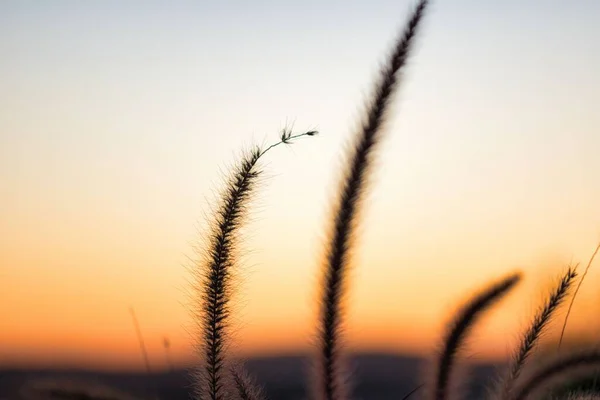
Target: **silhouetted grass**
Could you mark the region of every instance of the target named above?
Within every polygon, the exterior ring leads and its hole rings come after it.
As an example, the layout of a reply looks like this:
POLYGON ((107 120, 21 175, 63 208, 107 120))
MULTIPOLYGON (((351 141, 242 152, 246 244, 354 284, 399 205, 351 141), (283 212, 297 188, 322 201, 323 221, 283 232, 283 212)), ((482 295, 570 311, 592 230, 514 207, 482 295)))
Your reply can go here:
POLYGON ((566 328, 569 316, 576 297, 579 290, 597 254, 600 250, 600 242, 595 249, 587 264, 583 274, 576 288, 573 296, 569 305, 565 318, 561 331, 558 344, 558 348, 560 349, 566 328))
POLYGON ((456 356, 467 335, 476 322, 479 316, 493 305, 512 289, 521 278, 521 274, 513 274, 483 290, 481 293, 475 296, 464 306, 459 311, 449 324, 447 332, 443 341, 443 346, 435 373, 432 396, 434 400, 444 400, 448 398, 449 394, 449 384, 451 375, 455 362, 456 356))
POLYGON ((407 400, 411 397, 416 393, 422 389, 425 385, 426 384, 420 384, 404 395, 401 400, 407 400))
MULTIPOLYGON (((500 398, 504 400, 525 400, 540 389, 548 386, 555 387, 563 384, 563 395, 573 397, 574 391, 564 391, 564 378, 571 379, 567 382, 574 382, 573 378, 581 373, 585 373, 591 370, 600 370, 600 353, 595 349, 590 349, 578 354, 563 355, 554 361, 538 361, 535 371, 522 379, 520 379, 532 351, 557 308, 565 301, 577 275, 574 268, 568 268, 557 285, 534 318, 530 327, 524 334, 510 366, 509 373, 494 392, 490 393, 490 398, 500 398)), ((474 324, 476 317, 515 285, 521 275, 515 274, 492 286, 487 290, 476 296, 460 310, 456 317, 452 321, 443 342, 443 349, 440 355, 434 379, 429 390, 433 400, 444 400, 450 397, 449 390, 453 366, 456 355, 468 331, 474 324)))
MULTIPOLYGON (((341 331, 343 314, 342 300, 345 293, 348 270, 362 203, 366 195, 368 180, 376 150, 383 137, 383 127, 392 101, 429 1, 417 0, 416 5, 380 72, 372 94, 368 99, 360 128, 346 157, 346 163, 333 211, 332 226, 324 257, 319 316, 318 353, 319 368, 313 396, 321 400, 345 400, 348 396, 341 366, 341 331)), ((243 226, 262 171, 259 166, 260 159, 270 150, 282 144, 290 144, 297 138, 317 135, 316 130, 294 135, 287 127, 282 132, 279 141, 265 148, 254 147, 242 155, 228 177, 208 232, 208 247, 201 262, 196 267, 194 288, 199 296, 193 312, 200 329, 197 346, 203 362, 195 373, 195 398, 205 400, 263 400, 265 395, 241 365, 226 366, 226 353, 233 286, 232 278, 238 265, 239 232, 243 226)), ((532 352, 556 310, 565 300, 577 274, 574 268, 569 268, 536 315, 516 350, 506 378, 496 394, 503 400, 525 400, 545 388, 563 384, 562 379, 600 369, 600 350, 592 349, 576 354, 561 355, 555 360, 541 362, 527 377, 523 372, 532 352)), ((447 400, 450 396, 450 386, 460 350, 466 338, 482 314, 493 306, 521 280, 521 273, 515 273, 493 284, 471 298, 452 318, 445 334, 429 392, 433 400, 447 400)), ((57 384, 50 384, 26 387, 21 391, 33 398, 41 394, 57 399, 116 400, 136 400, 126 394, 109 390, 94 390, 64 382, 57 384)), ((130 308, 146 369, 150 374, 150 364, 135 312, 130 308)), ((591 258, 576 289, 568 310, 559 340, 560 345, 574 299, 596 255, 600 250, 600 243, 591 258)), ((567 392, 567 398, 575 400, 594 399, 598 396, 567 392)), ((163 344, 169 366, 169 341, 165 338, 163 344)), ((412 391, 400 398, 406 400, 418 390, 421 386, 412 391)))
POLYGON ((236 232, 241 226, 246 211, 245 207, 251 195, 260 172, 255 167, 262 152, 256 147, 243 157, 241 162, 229 181, 220 209, 217 213, 212 240, 212 245, 209 251, 209 264, 203 274, 203 314, 201 318, 203 325, 203 335, 205 366, 205 374, 202 378, 207 397, 212 400, 220 400, 225 398, 223 370, 224 356, 223 351, 225 337, 229 314, 230 286, 230 270, 234 265, 234 256, 236 232))
POLYGON ((554 361, 546 362, 526 379, 517 387, 513 396, 509 400, 524 400, 534 393, 542 389, 564 383, 561 378, 570 377, 583 373, 600 370, 600 351, 596 350, 590 350, 577 354, 571 354, 560 357, 554 361))
POLYGON ((140 352, 141 352, 145 367, 149 376, 151 373, 151 369, 147 351, 141 330, 134 308, 130 306, 129 310, 132 320, 140 348, 140 352))
POLYGON ((372 155, 382 136, 382 126, 399 79, 399 73, 406 63, 419 24, 429 1, 421 0, 417 5, 380 75, 373 94, 365 111, 365 118, 355 144, 350 153, 347 167, 339 193, 339 197, 334 212, 333 230, 327 250, 322 287, 319 340, 320 352, 319 370, 317 375, 318 383, 316 387, 317 397, 328 400, 338 400, 346 397, 340 363, 340 351, 341 305, 354 230, 358 220, 358 210, 366 188, 365 186, 370 167, 372 155))
POLYGON ((535 317, 530 327, 524 334, 517 351, 513 358, 509 372, 502 385, 501 400, 509 400, 511 392, 516 381, 520 375, 527 359, 552 317, 554 313, 566 298, 569 289, 572 285, 577 275, 574 268, 569 268, 535 317))
MULTIPOLYGON (((345 293, 348 270, 362 203, 366 194, 368 180, 376 150, 383 137, 383 128, 389 107, 399 83, 400 75, 414 44, 414 39, 429 2, 425 0, 419 0, 381 71, 372 96, 368 99, 361 126, 348 153, 341 183, 333 209, 333 219, 324 258, 321 284, 318 335, 318 368, 314 383, 314 398, 322 400, 344 400, 349 397, 341 362, 341 335, 343 315, 342 300, 345 293)), ((263 398, 261 391, 241 366, 225 369, 225 344, 230 313, 231 277, 235 268, 238 233, 248 211, 248 202, 252 198, 260 170, 257 166, 259 160, 268 150, 301 136, 313 136, 315 130, 293 136, 289 130, 284 130, 279 141, 263 150, 256 148, 244 154, 228 181, 213 223, 205 264, 197 268, 198 288, 201 297, 196 316, 202 331, 199 346, 205 363, 196 381, 198 385, 197 398, 217 400, 233 397, 243 400, 263 398), (226 379, 233 384, 234 390, 226 389, 226 379)), ((558 306, 565 300, 576 274, 570 267, 535 317, 517 349, 504 384, 494 395, 506 400, 522 400, 539 387, 572 367, 600 365, 600 355, 595 351, 541 366, 537 374, 521 382, 521 374, 533 349, 558 306)), ((447 400, 457 358, 465 339, 480 316, 513 288, 521 279, 521 273, 515 273, 491 285, 466 303, 449 323, 429 392, 434 400, 447 400)), ((412 395, 413 391, 404 396, 405 399, 412 395)))
POLYGON ((258 387, 252 378, 242 366, 233 366, 231 371, 238 396, 241 400, 262 400, 265 398, 260 387, 258 387))
POLYGON ((596 400, 600 399, 600 398, 597 394, 593 393, 579 392, 575 392, 577 393, 569 393, 567 396, 567 400, 596 400))
POLYGON ((222 400, 226 398, 226 379, 224 372, 226 338, 230 315, 231 277, 233 270, 236 266, 236 252, 238 244, 238 234, 248 212, 248 205, 262 171, 258 166, 258 161, 266 152, 283 143, 289 144, 294 139, 304 136, 313 136, 318 132, 310 131, 294 136, 290 130, 283 130, 280 141, 265 148, 255 147, 244 154, 228 179, 212 224, 212 230, 209 234, 210 239, 204 263, 198 266, 195 271, 197 280, 196 289, 199 293, 199 303, 194 316, 201 326, 202 335, 198 347, 204 360, 204 366, 198 370, 194 381, 196 385, 196 396, 213 400, 222 400))

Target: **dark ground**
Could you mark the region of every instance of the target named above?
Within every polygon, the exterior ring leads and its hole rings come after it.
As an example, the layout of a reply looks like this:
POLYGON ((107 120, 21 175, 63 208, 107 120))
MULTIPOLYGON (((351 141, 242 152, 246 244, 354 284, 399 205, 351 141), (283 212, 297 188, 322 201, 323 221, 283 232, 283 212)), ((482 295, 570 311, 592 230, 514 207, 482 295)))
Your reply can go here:
MULTIPOLYGON (((85 400, 91 398, 74 389, 69 393, 58 390, 42 392, 30 390, 33 382, 63 382, 65 378, 75 382, 80 382, 86 387, 100 386, 114 389, 124 394, 138 398, 153 400, 157 394, 160 399, 177 400, 188 400, 190 391, 190 379, 186 370, 179 370, 168 373, 159 373, 149 376, 143 373, 115 373, 83 371, 51 370, 0 370, 0 400, 39 400, 44 399, 85 400)), ((353 357, 350 361, 353 389, 353 399, 367 399, 371 400, 400 399, 419 384, 422 379, 425 363, 420 359, 400 356, 376 354, 365 354, 353 357)), ((270 399, 307 399, 309 360, 301 356, 287 356, 285 357, 256 358, 246 361, 246 368, 256 377, 270 399)), ((495 366, 489 365, 478 365, 472 369, 473 384, 469 391, 472 397, 481 397, 485 385, 490 383, 489 378, 494 376, 495 366)), ((113 396, 105 393, 94 398, 102 397, 107 400, 113 396)), ((422 396, 416 395, 412 398, 416 400, 422 396)))

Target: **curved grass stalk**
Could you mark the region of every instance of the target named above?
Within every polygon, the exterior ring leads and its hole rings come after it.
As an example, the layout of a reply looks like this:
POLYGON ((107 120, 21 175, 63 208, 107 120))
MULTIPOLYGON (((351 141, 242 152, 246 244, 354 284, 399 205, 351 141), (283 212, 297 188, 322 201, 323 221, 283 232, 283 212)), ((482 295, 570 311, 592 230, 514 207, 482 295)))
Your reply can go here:
POLYGON ((442 350, 439 357, 434 379, 432 396, 434 400, 446 400, 449 396, 449 391, 451 374, 454 367, 457 355, 466 337, 480 316, 511 290, 521 280, 521 274, 515 273, 492 285, 475 296, 459 310, 449 324, 447 332, 443 341, 442 350))
POLYGON ((502 385, 500 400, 509 400, 511 392, 516 381, 519 377, 525 365, 526 361, 552 317, 554 313, 565 299, 577 275, 574 268, 569 268, 536 316, 535 317, 531 326, 524 334, 519 347, 513 358, 509 372, 502 385))
POLYGON ((357 219, 359 204, 365 192, 365 186, 373 153, 382 136, 381 129, 384 122, 385 113, 388 108, 399 79, 399 72, 406 63, 414 38, 428 2, 427 0, 420 0, 417 5, 386 64, 382 69, 375 91, 367 107, 365 118, 356 142, 351 151, 337 204, 334 210, 333 230, 326 253, 323 279, 320 318, 320 331, 318 339, 320 348, 320 367, 317 386, 317 397, 328 400, 337 400, 345 398, 342 375, 340 368, 340 355, 341 305, 353 236, 357 219))
POLYGON ((292 136, 291 131, 285 130, 281 134, 280 141, 264 149, 257 147, 244 154, 228 180, 212 225, 212 230, 204 264, 195 269, 197 281, 196 288, 199 293, 200 301, 196 311, 195 320, 200 322, 202 334, 198 346, 204 361, 204 366, 196 376, 196 395, 200 398, 206 398, 212 400, 222 400, 226 398, 224 367, 224 352, 230 313, 231 277, 236 264, 236 251, 238 244, 238 234, 248 212, 248 204, 254 194, 254 190, 261 172, 257 165, 260 158, 273 148, 282 143, 289 144, 295 139, 305 136, 314 136, 318 132, 310 131, 292 136))

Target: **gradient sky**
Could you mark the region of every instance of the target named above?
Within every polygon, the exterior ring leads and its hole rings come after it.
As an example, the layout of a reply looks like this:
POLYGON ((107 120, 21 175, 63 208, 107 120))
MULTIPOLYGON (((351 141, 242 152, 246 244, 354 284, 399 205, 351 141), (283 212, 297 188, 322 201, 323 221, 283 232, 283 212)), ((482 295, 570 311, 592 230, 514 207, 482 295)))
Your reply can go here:
MULTIPOLYGON (((238 350, 248 354, 305 350, 313 333, 318 270, 331 198, 335 193, 343 149, 357 125, 364 98, 411 4, 405 0, 234 1, 0 1, 0 363, 118 365, 143 366, 128 308, 135 307, 155 367, 163 364, 162 335, 170 336, 176 361, 190 360, 193 327, 189 317, 189 265, 224 172, 245 145, 273 141, 286 122, 295 121, 295 130, 318 128, 322 135, 273 152, 264 159, 268 177, 256 202, 245 246, 252 251, 245 259, 236 319, 238 350)), ((524 270, 528 279, 485 322, 472 343, 474 354, 485 356, 503 355, 533 311, 548 282, 571 260, 586 262, 600 237, 600 46, 600 2, 433 0, 396 102, 366 208, 352 276, 347 333, 350 344, 358 349, 431 351, 448 316, 473 290, 515 269, 524 270)), ((578 297, 572 326, 575 331, 599 297, 600 268, 592 269, 578 297)), ((587 328, 600 329, 594 318, 587 328)))

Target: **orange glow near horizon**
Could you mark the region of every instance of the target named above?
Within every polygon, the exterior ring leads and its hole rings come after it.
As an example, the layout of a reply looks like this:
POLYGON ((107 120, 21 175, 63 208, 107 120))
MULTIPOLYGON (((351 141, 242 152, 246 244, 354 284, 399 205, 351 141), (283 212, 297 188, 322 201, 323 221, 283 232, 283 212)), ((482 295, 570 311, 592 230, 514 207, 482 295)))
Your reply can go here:
MULTIPOLYGON (((77 367, 114 370, 143 370, 143 363, 133 325, 126 308, 117 311, 113 299, 105 295, 101 302, 84 299, 78 303, 72 302, 73 298, 46 298, 42 304, 15 293, 17 308, 4 310, 5 323, 0 334, 3 366, 77 367)), ((401 303, 377 303, 385 298, 385 293, 369 302, 358 303, 360 295, 372 296, 373 289, 363 288, 364 293, 353 294, 347 305, 349 312, 345 336, 350 351, 371 351, 426 356, 436 349, 448 317, 474 292, 489 282, 480 282, 465 290, 459 287, 447 294, 434 288, 431 293, 444 294, 433 297, 430 304, 409 294, 421 307, 402 307, 401 303)), ((283 319, 292 304, 285 301, 274 303, 270 299, 253 296, 259 305, 269 305, 267 314, 242 299, 243 307, 237 307, 232 339, 234 344, 232 352, 244 356, 267 356, 313 352, 314 315, 317 309, 297 312, 293 318, 283 319)), ((518 288, 485 317, 475 331, 467 352, 476 359, 485 360, 504 358, 537 306, 536 299, 540 299, 551 280, 545 278, 546 284, 526 279, 518 288)), ((190 365, 196 359, 192 348, 194 329, 184 305, 170 309, 162 305, 149 293, 148 302, 136 309, 153 370, 163 370, 167 368, 165 349, 162 344, 163 337, 167 336, 171 343, 169 356, 176 367, 190 365)), ((588 321, 589 311, 596 312, 592 288, 582 290, 569 325, 568 334, 592 332, 599 327, 588 321)), ((555 277, 560 268, 550 268, 549 278, 555 277)), ((562 320, 560 316, 555 322, 553 339, 562 320)), ((385 292, 391 289, 379 285, 379 290, 385 292)), ((284 293, 272 293, 284 299, 284 293)), ((590 281, 597 279, 592 271, 590 281)))

